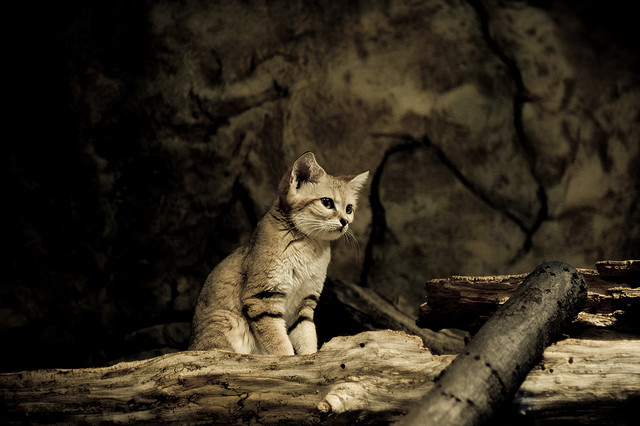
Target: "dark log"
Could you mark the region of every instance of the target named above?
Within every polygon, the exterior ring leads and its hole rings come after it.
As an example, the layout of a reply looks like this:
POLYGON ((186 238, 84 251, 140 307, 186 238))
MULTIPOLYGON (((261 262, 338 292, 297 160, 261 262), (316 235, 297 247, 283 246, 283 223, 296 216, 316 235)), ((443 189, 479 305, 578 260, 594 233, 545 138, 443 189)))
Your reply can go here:
POLYGON ((621 280, 627 282, 635 282, 637 286, 640 281, 640 260, 630 260, 618 261, 606 260, 596 262, 596 268, 600 276, 601 276, 608 280, 621 280))
MULTIPOLYGON (((474 334, 498 308, 503 303, 509 298, 522 282, 527 275, 514 275, 488 276, 477 277, 471 276, 454 276, 449 278, 431 280, 426 283, 427 301, 420 306, 418 325, 434 329, 447 328, 461 328, 474 334)), ((603 261, 596 264, 598 270, 588 269, 577 269, 587 284, 588 292, 587 301, 577 320, 578 324, 603 327, 625 332, 636 332, 640 330, 640 290, 637 270, 640 265, 640 261, 603 261)))
POLYGON ((487 421, 506 402, 510 401, 531 369, 540 358, 545 348, 573 319, 584 306, 588 294, 584 280, 574 268, 563 262, 551 262, 538 266, 527 278, 513 295, 485 324, 448 368, 433 388, 416 408, 401 422, 406 425, 477 425, 487 421))

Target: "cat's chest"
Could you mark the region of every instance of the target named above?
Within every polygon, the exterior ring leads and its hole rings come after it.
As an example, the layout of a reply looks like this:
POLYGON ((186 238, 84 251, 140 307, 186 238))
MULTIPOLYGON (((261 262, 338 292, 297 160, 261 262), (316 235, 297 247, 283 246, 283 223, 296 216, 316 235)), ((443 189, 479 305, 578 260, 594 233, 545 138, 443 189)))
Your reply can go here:
POLYGON ((312 286, 309 290, 316 289, 317 285, 322 285, 326 276, 326 272, 330 259, 330 250, 329 246, 323 247, 317 247, 299 243, 293 243, 286 251, 281 260, 282 271, 287 280, 293 288, 312 286))
POLYGON ((330 260, 330 250, 328 246, 325 250, 317 250, 313 251, 306 247, 295 247, 295 251, 290 247, 290 252, 283 263, 283 278, 285 278, 281 284, 283 292, 287 295, 285 306, 285 320, 288 325, 295 320, 300 305, 304 299, 310 296, 318 297, 321 293, 326 276, 327 267, 330 260))

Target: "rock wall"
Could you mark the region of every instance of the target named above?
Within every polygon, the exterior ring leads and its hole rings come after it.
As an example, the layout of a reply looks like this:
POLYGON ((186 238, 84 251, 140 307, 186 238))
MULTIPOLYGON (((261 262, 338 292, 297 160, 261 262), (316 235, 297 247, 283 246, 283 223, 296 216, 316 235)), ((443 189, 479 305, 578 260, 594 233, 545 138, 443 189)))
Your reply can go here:
POLYGON ((52 6, 63 18, 45 24, 27 76, 42 87, 39 119, 24 126, 20 143, 11 144, 8 154, 10 282, 0 290, 3 340, 16 342, 16 350, 4 355, 3 369, 100 365, 142 351, 138 356, 184 348, 198 291, 210 269, 245 239, 272 202, 280 176, 299 154, 311 149, 326 170, 337 175, 371 170, 371 192, 361 200, 354 227, 360 247, 337 242, 329 275, 373 288, 405 312, 414 313, 422 301, 424 281, 453 274, 526 273, 545 260, 563 260, 577 267, 592 267, 597 259, 639 258, 640 70, 629 6, 602 2, 393 0, 376 2, 204 1, 97 2, 90 5, 52 6))

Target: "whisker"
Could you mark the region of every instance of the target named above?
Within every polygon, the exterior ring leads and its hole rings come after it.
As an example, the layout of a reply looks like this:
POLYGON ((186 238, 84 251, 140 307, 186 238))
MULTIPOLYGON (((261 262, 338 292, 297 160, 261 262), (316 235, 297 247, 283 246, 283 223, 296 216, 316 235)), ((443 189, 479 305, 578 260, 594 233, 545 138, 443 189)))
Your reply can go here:
POLYGON ((343 235, 340 239, 352 250, 355 252, 355 261, 358 262, 360 261, 360 253, 361 255, 360 245, 358 240, 354 233, 351 229, 348 229, 343 235))

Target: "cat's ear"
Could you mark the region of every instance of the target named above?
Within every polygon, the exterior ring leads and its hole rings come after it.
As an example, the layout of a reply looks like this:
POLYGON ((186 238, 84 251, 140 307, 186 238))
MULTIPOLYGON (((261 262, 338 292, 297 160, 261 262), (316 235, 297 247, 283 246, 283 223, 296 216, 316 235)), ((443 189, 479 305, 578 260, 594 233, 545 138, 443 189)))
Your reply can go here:
POLYGON ((348 183, 348 187, 355 193, 359 192, 364 186, 366 183, 369 175, 369 171, 368 171, 361 173, 352 178, 348 183))
POLYGON ((278 186, 279 196, 279 208, 287 212, 290 208, 290 204, 289 195, 295 195, 304 183, 314 183, 318 182, 320 178, 327 173, 318 165, 312 152, 306 152, 295 161, 289 172, 285 173, 278 186))
POLYGON ((297 159, 293 165, 289 181, 291 190, 292 189, 298 190, 304 183, 317 183, 321 177, 326 174, 325 170, 317 164, 314 154, 311 152, 306 152, 297 159))

